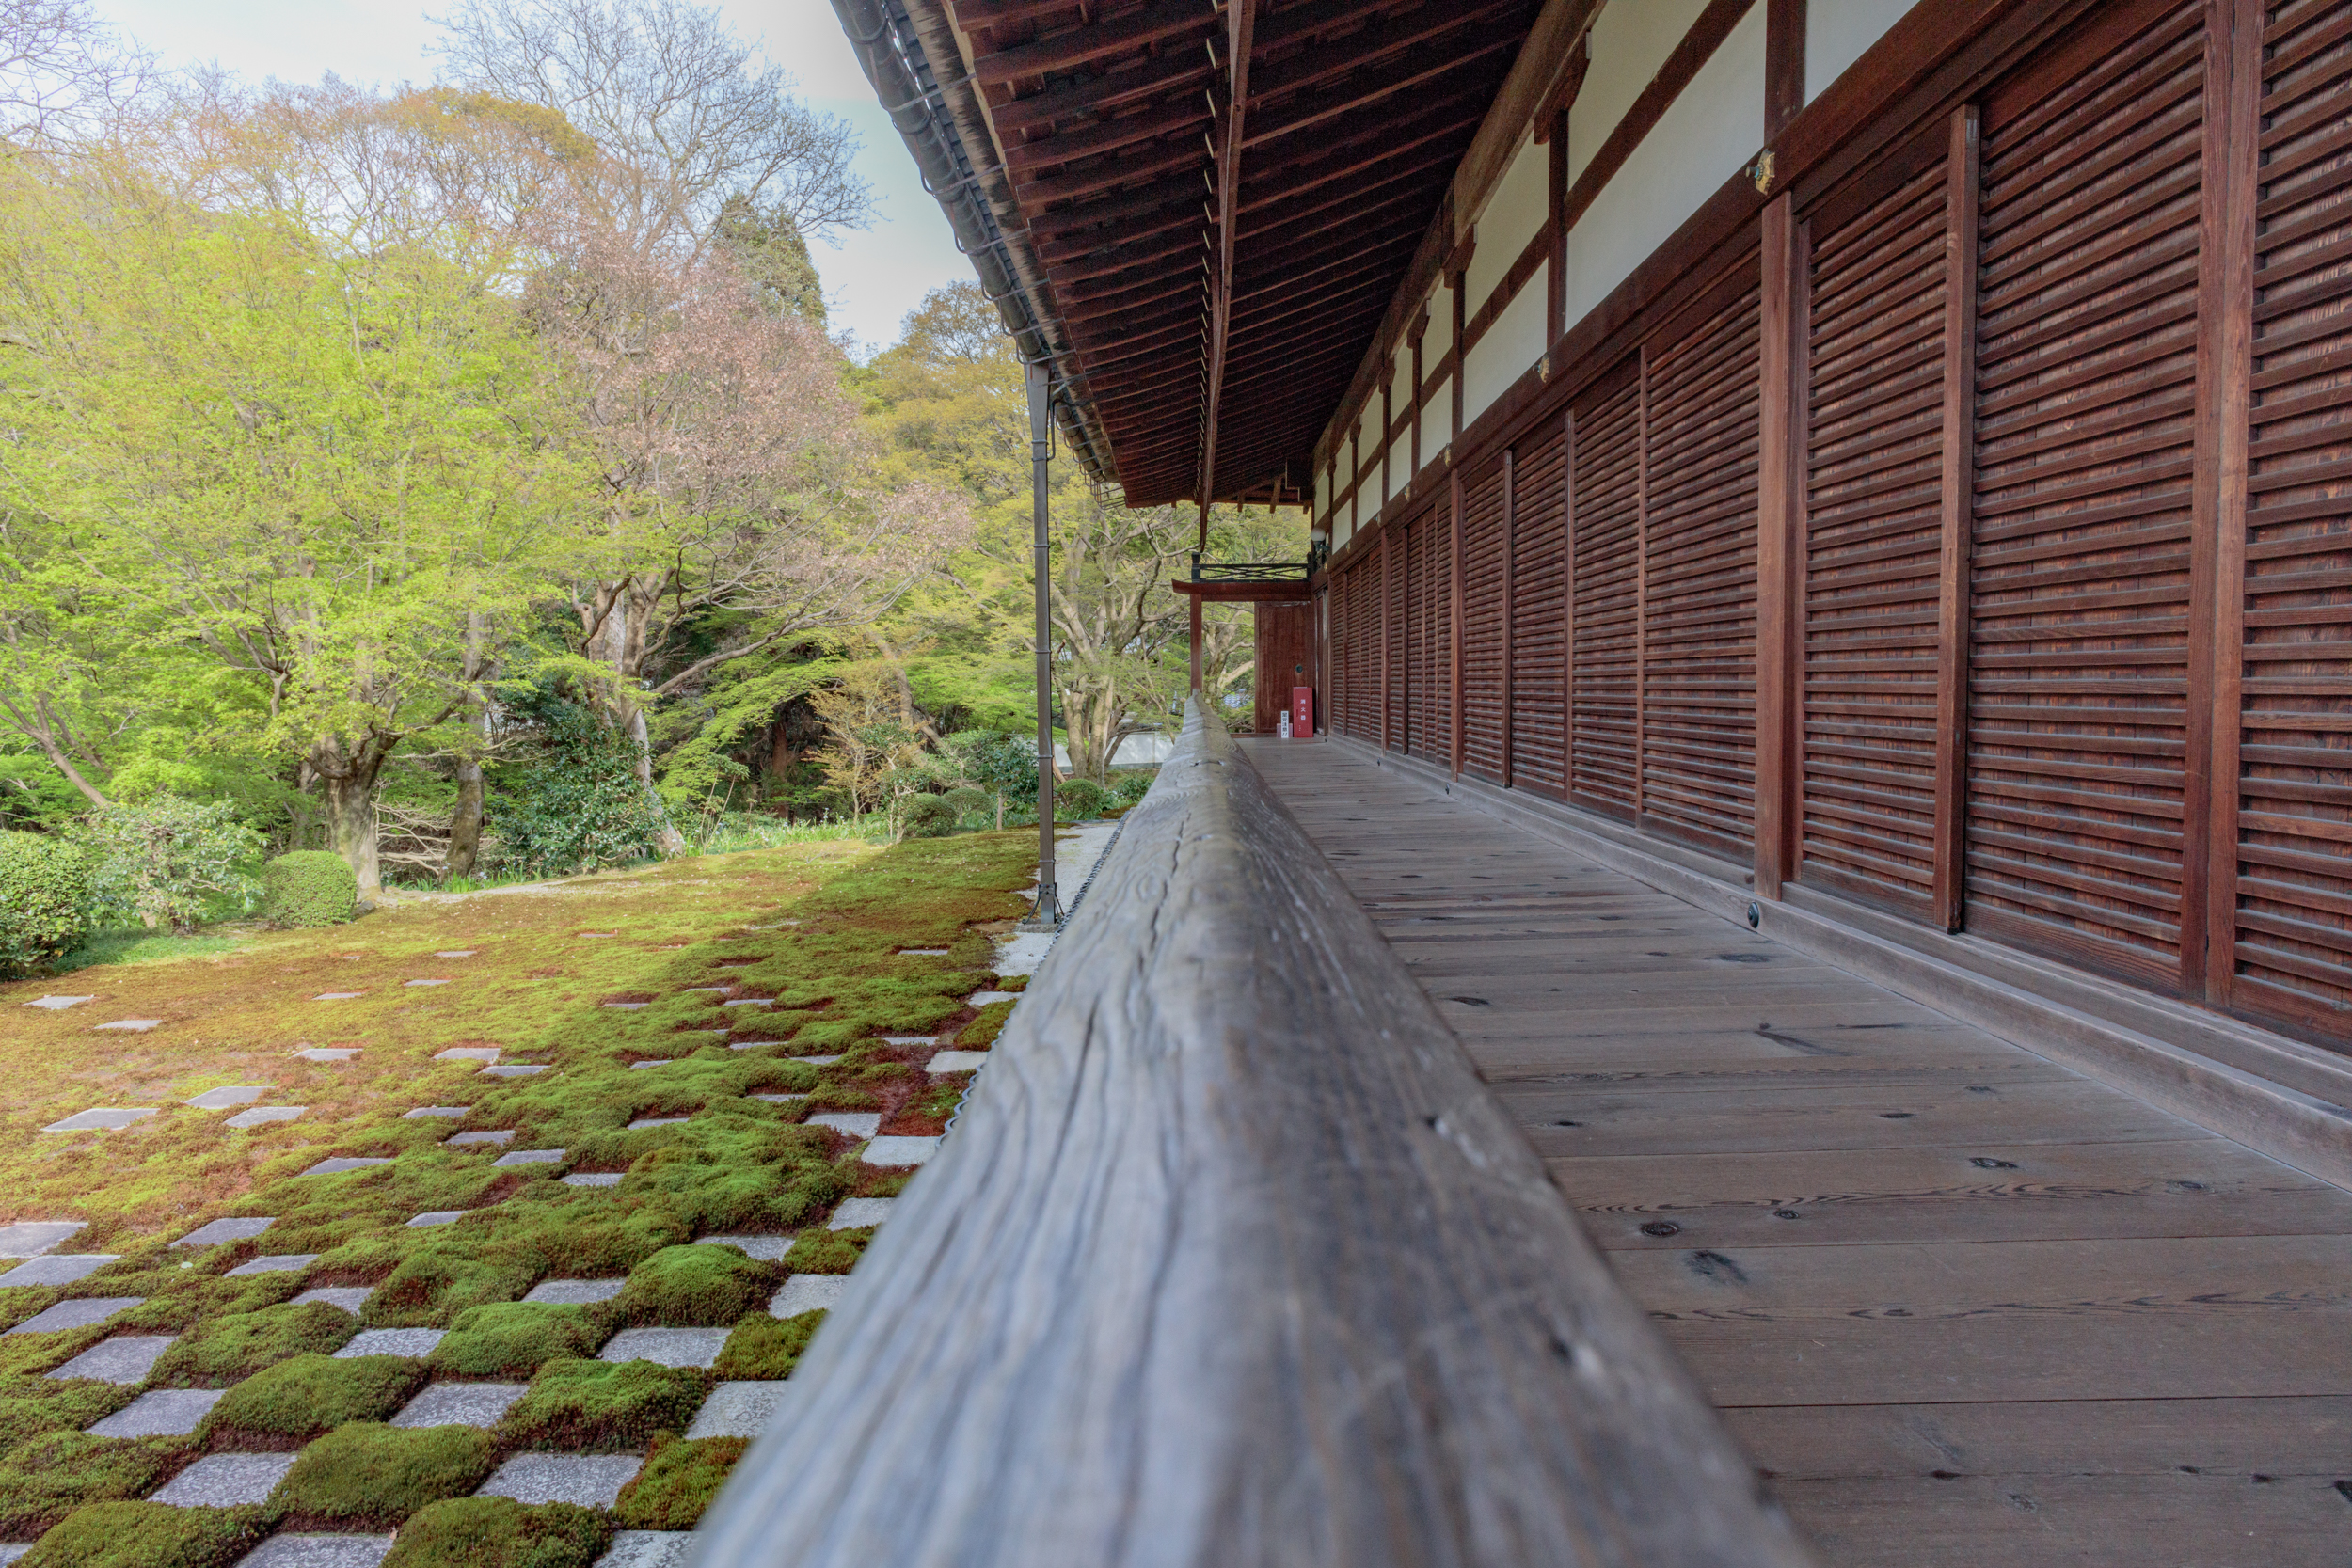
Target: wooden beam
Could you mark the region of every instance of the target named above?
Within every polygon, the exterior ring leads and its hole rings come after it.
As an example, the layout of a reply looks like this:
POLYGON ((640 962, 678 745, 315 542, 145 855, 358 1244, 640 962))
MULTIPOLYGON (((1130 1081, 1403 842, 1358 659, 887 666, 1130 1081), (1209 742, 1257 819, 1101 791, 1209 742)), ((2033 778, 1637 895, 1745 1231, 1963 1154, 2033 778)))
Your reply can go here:
POLYGON ((1253 145, 1309 131, 1334 119, 1359 114, 1391 97, 1442 85, 1444 80, 1491 55, 1518 49, 1521 40, 1507 31, 1500 31, 1486 42, 1464 53, 1451 55, 1417 50, 1369 69, 1352 72, 1332 87, 1261 111, 1252 138, 1253 145))
POLYGON ((1938 682, 1931 919, 1947 931, 1960 930, 1964 904, 1967 691, 1973 521, 1975 360, 1980 145, 1979 110, 1972 103, 1952 111, 1948 130, 1941 492, 1941 536, 1938 614, 1938 682))
POLYGON ((1759 488, 1758 505, 1755 837, 1755 889, 1760 897, 1775 899, 1799 864, 1803 744, 1802 711, 1807 376, 1807 242, 1790 196, 1785 191, 1764 208, 1761 229, 1759 488))
POLYGON ((1018 175, 1121 150, 1213 122, 1214 118, 1205 96, 1188 95, 1132 115, 1104 118, 1093 123, 1027 140, 1008 136, 1003 157, 1009 172, 1018 175))
POLYGON ((1505 48, 1516 49, 1522 40, 1502 24, 1522 0, 1486 0, 1482 4, 1425 6, 1295 55, 1262 73, 1257 91, 1266 102, 1299 94, 1298 100, 1266 111, 1267 123, 1252 135, 1252 141, 1264 142, 1294 134, 1398 91, 1455 72, 1505 48))
POLYGON ((1230 0, 1226 8, 1229 85, 1225 119, 1218 138, 1215 255, 1211 275, 1211 296, 1198 484, 1204 508, 1201 519, 1201 548, 1206 546, 1206 499, 1213 493, 1220 402, 1223 394, 1232 310, 1235 230, 1249 91, 1249 74, 1255 17, 1260 0, 1230 0))
POLYGON ((1114 21, 1084 23, 1037 40, 980 55, 973 61, 972 77, 983 87, 998 87, 1141 52, 1148 47, 1184 41, 1209 32, 1215 14, 1196 0, 1156 0, 1134 15, 1114 21))
POLYGON ((1768 0, 1766 49, 1766 98, 1763 137, 1770 144, 1804 106, 1807 0, 1768 0))

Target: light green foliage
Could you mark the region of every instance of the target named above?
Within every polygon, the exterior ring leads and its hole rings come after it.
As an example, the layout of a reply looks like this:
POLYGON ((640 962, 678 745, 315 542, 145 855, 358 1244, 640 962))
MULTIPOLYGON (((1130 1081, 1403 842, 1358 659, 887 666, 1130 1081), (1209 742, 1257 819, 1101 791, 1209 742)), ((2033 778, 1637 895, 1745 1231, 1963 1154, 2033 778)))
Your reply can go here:
POLYGON ((294 851, 273 859, 264 866, 262 917, 276 925, 292 927, 330 926, 350 921, 356 913, 358 884, 349 865, 341 856, 326 851, 294 851))
POLYGON ((728 1474, 750 1444, 738 1436, 691 1440, 657 1441, 642 1471, 625 1486, 616 1501, 615 1515, 622 1528, 675 1531, 692 1530, 716 1496, 728 1474))
POLYGON ((501 1497, 469 1497, 437 1503, 413 1515, 402 1528, 381 1568, 591 1568, 611 1543, 612 1526, 596 1511, 561 1503, 529 1506, 501 1497))
POLYGON ((1120 805, 1130 807, 1139 803, 1156 780, 1158 769, 1152 768, 1123 771, 1118 775, 1109 794, 1110 800, 1120 805))
POLYGON ((460 1424, 402 1430, 374 1422, 356 1421, 342 1425, 302 1449, 273 1499, 302 1522, 340 1529, 389 1528, 432 1502, 472 1493, 490 1474, 493 1465, 489 1434, 460 1424))
POLYGON ((267 1533, 267 1513, 262 1508, 183 1508, 150 1502, 98 1502, 78 1510, 42 1538, 28 1554, 18 1560, 19 1568, 230 1568, 267 1533))
POLYGON ((0 976, 40 972, 82 945, 87 937, 94 881, 88 857, 80 847, 54 837, 0 830, 0 976))
POLYGON ((138 803, 110 806, 86 816, 72 832, 92 858, 96 910, 107 923, 166 927, 182 933, 192 931, 210 908, 225 903, 241 911, 260 889, 257 880, 242 868, 262 851, 262 836, 239 821, 233 802, 200 803, 160 794, 138 803))

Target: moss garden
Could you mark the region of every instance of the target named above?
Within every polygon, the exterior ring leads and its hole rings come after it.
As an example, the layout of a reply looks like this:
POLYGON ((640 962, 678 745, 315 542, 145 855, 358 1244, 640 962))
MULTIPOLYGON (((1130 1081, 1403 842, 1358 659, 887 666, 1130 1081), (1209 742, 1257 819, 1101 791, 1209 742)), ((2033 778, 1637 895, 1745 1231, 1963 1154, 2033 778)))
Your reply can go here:
POLYGON ((828 1225, 844 1199, 893 1196, 912 1173, 866 1163, 863 1139, 812 1117, 864 1112, 884 1135, 937 1135, 969 1080, 923 1070, 935 1049, 992 1042, 1009 1004, 974 1010, 964 998, 993 984, 992 940, 1025 913, 1036 840, 1018 831, 876 846, 825 841, 477 895, 410 896, 348 926, 253 934, 227 952, 1 985, 0 1234, 12 1241, 0 1320, 0 1543, 31 1544, 26 1567, 231 1568, 278 1532, 391 1536, 387 1564, 588 1568, 626 1531, 691 1529, 823 1319, 795 1306, 791 1275, 847 1273, 872 1231, 828 1225), (128 1124, 44 1131, 68 1118, 128 1124))

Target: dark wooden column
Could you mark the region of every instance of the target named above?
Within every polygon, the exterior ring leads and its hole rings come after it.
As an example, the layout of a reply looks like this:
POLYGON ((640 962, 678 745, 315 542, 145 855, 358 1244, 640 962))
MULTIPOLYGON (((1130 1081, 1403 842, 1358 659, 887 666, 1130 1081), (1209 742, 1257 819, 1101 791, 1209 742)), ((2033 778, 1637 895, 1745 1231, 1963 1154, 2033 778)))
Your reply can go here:
POLYGON ((1764 139, 1768 143, 1775 139, 1804 104, 1807 0, 1767 0, 1766 44, 1766 92, 1764 139))
POLYGON ((1807 262, 1804 229, 1794 214, 1792 196, 1784 190, 1761 214, 1760 394, 1755 825, 1755 885, 1758 895, 1775 899, 1798 865, 1801 793, 1807 354, 1807 262))
POLYGON ((1931 886, 1931 917, 1947 930, 1960 929, 1964 894, 1963 879, 1969 606, 1973 520, 1974 377, 1977 308, 1979 123, 1977 106, 1968 103, 1953 111, 1948 129, 1941 499, 1942 536, 1939 567, 1937 730, 1935 743, 1933 866, 1931 886))

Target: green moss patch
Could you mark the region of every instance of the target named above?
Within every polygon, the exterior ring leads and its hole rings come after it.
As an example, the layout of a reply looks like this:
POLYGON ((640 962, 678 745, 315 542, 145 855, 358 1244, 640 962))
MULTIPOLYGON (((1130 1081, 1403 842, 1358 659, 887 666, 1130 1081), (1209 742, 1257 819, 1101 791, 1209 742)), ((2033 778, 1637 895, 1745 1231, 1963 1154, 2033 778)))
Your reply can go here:
POLYGON ((614 1304, 623 1321, 630 1324, 670 1326, 723 1326, 734 1323, 773 1293, 774 1274, 730 1246, 684 1245, 665 1248, 636 1267, 614 1304))
POLYGON ((780 1321, 762 1313, 747 1317, 730 1334, 711 1371, 716 1379, 726 1381, 770 1381, 788 1378, 827 1314, 820 1308, 780 1321))
POLYGON ((713 1383, 709 1374, 694 1368, 670 1368, 644 1361, 614 1362, 576 1360, 553 1362, 542 1368, 523 1398, 511 1408, 497 1432, 503 1447, 609 1453, 644 1449, 657 1434, 683 1433, 713 1383))
POLYGON ((589 1568, 605 1552, 612 1538, 612 1526, 596 1512, 565 1503, 528 1506, 499 1497, 472 1497, 437 1503, 416 1514, 402 1528, 381 1568, 589 1568))
POLYGON ((49 1532, 19 1562, 19 1568, 229 1568, 267 1533, 267 1513, 262 1508, 183 1508, 147 1502, 100 1502, 80 1509, 49 1532))
POLYGON ((339 1427, 303 1449, 273 1498, 299 1527, 339 1530, 391 1528, 429 1504, 473 1492, 492 1472, 492 1447, 488 1434, 474 1428, 453 1425, 403 1430, 373 1422, 353 1422, 339 1427))
POLYGON ((871 1227, 834 1230, 819 1226, 802 1229, 792 1246, 787 1260, 791 1273, 838 1275, 850 1273, 876 1233, 871 1227))
POLYGON ((271 1307, 259 1311, 229 1314, 203 1323, 171 1345, 155 1368, 150 1381, 159 1386, 226 1387, 299 1354, 331 1353, 352 1338, 358 1327, 351 1316, 322 1303, 271 1307))
POLYGON ((0 1540, 33 1539, 85 1503, 142 1497, 184 1463, 192 1449, 186 1440, 174 1438, 106 1439, 77 1432, 58 1432, 19 1445, 0 1459, 0 1540))
POLYGON ((987 1049, 998 1039, 1016 1004, 1010 1000, 989 1005, 979 1010, 978 1016, 960 1032, 955 1042, 960 1049, 987 1049))
POLYGON ((479 1378, 527 1377, 548 1361, 592 1355, 607 1336, 605 1325, 579 1306, 529 1303, 501 1303, 472 1307, 458 1316, 453 1326, 435 1349, 430 1361, 435 1370, 456 1376, 479 1378))
POLYGON ((227 1451, 289 1451, 350 1421, 381 1421, 394 1413, 425 1384, 429 1375, 424 1362, 408 1357, 375 1355, 338 1359, 323 1354, 305 1354, 278 1363, 235 1386, 212 1408, 202 1432, 210 1448, 227 1451))
POLYGON ((130 1403, 137 1396, 137 1388, 90 1380, 56 1380, 35 1376, 0 1377, 0 1452, 42 1433, 58 1431, 80 1431, 130 1403))
POLYGON ((749 1442, 737 1436, 693 1440, 674 1440, 656 1444, 643 1470, 623 1488, 614 1511, 623 1528, 677 1531, 693 1529, 749 1442))

